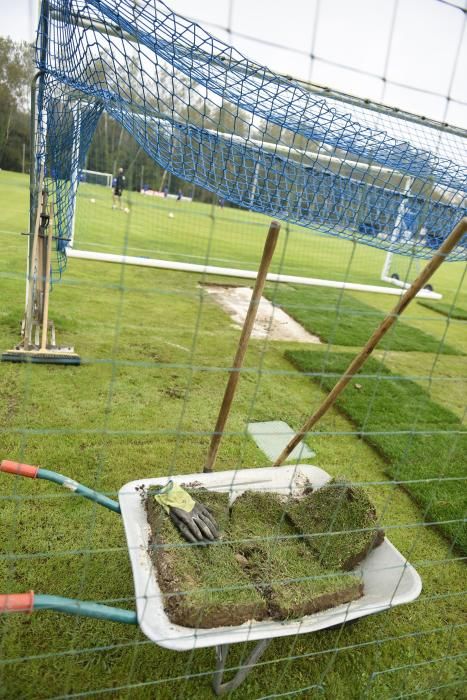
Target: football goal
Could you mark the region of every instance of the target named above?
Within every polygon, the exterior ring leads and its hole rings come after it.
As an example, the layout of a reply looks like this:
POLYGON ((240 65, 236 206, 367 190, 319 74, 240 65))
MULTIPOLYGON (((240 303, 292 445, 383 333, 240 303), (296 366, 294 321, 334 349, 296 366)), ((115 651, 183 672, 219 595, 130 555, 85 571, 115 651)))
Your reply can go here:
POLYGON ((106 173, 83 169, 79 171, 79 180, 80 184, 86 184, 99 185, 107 187, 112 187, 113 177, 111 173, 106 173))
MULTIPOLYGON (((454 13, 466 19, 456 0, 424 3, 422 29, 417 31, 421 3, 228 1, 190 4, 190 12, 205 12, 205 25, 179 15, 160 0, 42 0, 37 38, 31 121, 34 125, 29 229, 21 221, 28 181, 22 173, 0 173, 0 198, 7 213, 2 233, 2 333, 6 359, 23 365, 0 364, 2 523, 0 614, 11 616, 2 627, 1 683, 5 697, 208 699, 211 693, 230 698, 367 698, 454 697, 464 680, 465 626, 458 603, 465 594, 466 371, 467 267, 467 140, 463 129, 383 105, 383 85, 394 80, 391 63, 424 62, 421 38, 435 64, 424 66, 431 98, 451 47, 453 63, 463 64, 465 25, 449 21, 454 13), (318 80, 317 59, 323 47, 342 50, 342 83, 350 91, 354 46, 365 66, 380 72, 375 102, 277 73, 233 47, 251 45, 232 26, 241 6, 251 34, 255 14, 272 62, 292 68, 277 41, 304 42, 311 78, 318 80), (226 9, 229 17, 219 39, 209 28, 226 9), (75 348, 57 344, 53 320, 75 348), (442 42, 425 33, 429 18, 442 42), (33 363, 77 364, 81 367, 51 367, 33 363)), ((457 118, 449 109, 455 90, 454 77, 446 93, 446 119, 457 118)), ((339 56, 326 54, 333 70, 339 56)), ((424 108, 418 92, 411 104, 424 108)))
MULTIPOLYGON (((292 260, 284 259, 282 275, 270 274, 270 279, 314 286, 345 288, 355 291, 389 294, 400 294, 391 286, 381 286, 380 281, 403 288, 410 284, 398 274, 390 271, 391 251, 385 257, 368 251, 393 245, 395 250, 404 241, 411 244, 437 240, 428 226, 424 225, 423 212, 425 201, 417 192, 422 184, 393 168, 385 168, 362 159, 358 162, 349 156, 325 145, 320 148, 312 143, 313 150, 307 151, 280 142, 224 133, 217 129, 215 137, 248 147, 259 148, 277 158, 315 162, 319 166, 328 167, 327 175, 348 172, 350 181, 355 187, 373 179, 378 182, 388 178, 391 188, 374 184, 370 198, 359 198, 357 218, 353 235, 341 231, 343 238, 352 242, 356 259, 366 259, 360 271, 357 262, 350 272, 347 266, 349 255, 342 249, 340 255, 328 233, 317 221, 315 226, 308 225, 308 237, 303 237, 302 220, 289 222, 290 244, 293 248, 296 237, 301 239, 301 263, 314 255, 314 269, 322 274, 310 276, 308 265, 303 264, 302 274, 296 274, 292 260), (317 262, 317 254, 333 262, 325 271, 317 262)), ((201 269, 188 245, 184 247, 185 253, 162 246, 147 246, 142 255, 104 250, 105 243, 94 242, 85 235, 79 235, 79 243, 74 243, 74 231, 72 238, 74 250, 67 250, 70 257, 170 269, 183 269, 198 273, 201 269)), ((245 192, 241 209, 229 209, 230 232, 223 221, 223 233, 245 250, 241 235, 242 225, 253 227, 259 223, 254 207, 260 167, 259 161, 254 166, 250 192, 245 192)), ((145 186, 139 193, 157 198, 154 202, 145 204, 147 219, 143 227, 154 232, 148 238, 155 243, 164 239, 164 217, 174 218, 177 210, 166 212, 160 199, 192 201, 192 197, 168 192, 166 187, 159 190, 145 186), (153 224, 159 217, 162 221, 159 235, 153 224)), ((371 121, 375 114, 383 114, 393 121, 396 111, 385 106, 326 89, 327 100, 364 116, 371 121)), ((238 265, 242 255, 233 255, 230 260, 220 256, 218 263, 211 257, 212 265, 202 266, 204 273, 248 278, 249 265, 238 265)), ((434 209, 452 221, 452 214, 463 199, 455 192, 437 187, 429 195, 434 209)), ((357 202, 339 198, 338 204, 342 212, 332 206, 332 198, 327 198, 325 188, 322 194, 317 191, 315 207, 327 208, 327 225, 334 221, 338 227, 339 216, 345 215, 344 208, 356 206, 357 202)), ((80 203, 80 231, 89 231, 96 214, 95 199, 85 192, 80 203)), ((221 226, 224 194, 215 200, 219 206, 204 212, 207 220, 214 218, 221 226)), ((430 284, 418 294, 423 298, 440 299, 441 295, 434 292, 430 284)), ((426 120, 409 114, 401 116, 413 124, 426 127, 426 120)), ((202 224, 202 213, 192 216, 191 229, 194 234, 202 224)), ((315 85, 306 85, 307 93, 319 97, 325 90, 315 85)), ((138 209, 144 208, 135 194, 132 205, 138 209)), ((434 132, 442 126, 433 123, 429 125, 434 132)), ((181 222, 174 222, 172 229, 179 230, 181 222)), ((160 183, 166 183, 165 172, 160 183)), ((411 258, 413 254, 406 252, 405 257, 411 258)), ((293 197, 299 197, 295 187, 293 197)), ((198 258, 205 258, 200 250, 198 258)), ((411 271, 419 268, 415 263, 411 271)))
MULTIPOLYGON (((163 172, 236 208, 234 217, 243 217, 246 238, 250 215, 264 225, 264 217, 274 217, 286 223, 296 261, 283 255, 281 269, 270 273, 270 280, 400 295, 400 288, 380 285, 377 272, 382 262, 360 264, 367 272, 365 281, 349 273, 349 261, 363 247, 420 260, 431 256, 465 212, 465 140, 462 130, 316 86, 300 84, 258 65, 191 22, 171 12, 163 3, 147 3, 134 15, 132 2, 121 1, 116 12, 110 3, 46 2, 39 31, 38 61, 36 158, 32 188, 36 211, 40 210, 39 175, 42 170, 51 214, 53 209, 55 261, 51 258, 51 283, 62 275, 69 257, 240 277, 255 276, 245 260, 245 248, 236 232, 221 231, 230 255, 219 254, 219 263, 199 250, 189 222, 185 226, 190 243, 183 245, 175 228, 181 219, 183 195, 141 206, 155 222, 150 236, 141 214, 140 223, 155 252, 142 255, 90 249, 84 244, 75 245, 77 196, 82 176, 96 179, 82 188, 88 206, 97 213, 97 197, 86 196, 86 189, 99 182, 108 185, 112 175, 91 173, 83 168, 102 114, 114 121, 163 172), (313 252, 317 249, 334 261, 325 271, 315 263, 313 252), (346 244, 345 255, 341 246, 326 254, 329 239, 346 244)), ((466 249, 462 242, 448 259, 462 259, 466 249)), ((213 226, 211 213, 211 243, 222 227, 213 226)), ((29 274, 36 267, 30 243, 29 274)), ((419 294, 439 298, 428 288, 419 294)), ((96 226, 87 226, 88 233, 97 235, 96 226)), ((384 273, 383 282, 393 279, 384 273)))

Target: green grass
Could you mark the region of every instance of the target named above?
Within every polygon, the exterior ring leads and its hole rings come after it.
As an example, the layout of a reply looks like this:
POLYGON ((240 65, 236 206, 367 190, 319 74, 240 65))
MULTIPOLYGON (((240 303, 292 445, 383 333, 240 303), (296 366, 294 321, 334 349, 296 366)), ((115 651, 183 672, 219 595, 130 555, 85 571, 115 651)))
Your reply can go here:
POLYGON ((300 530, 294 527, 286 517, 284 504, 277 494, 249 491, 237 498, 232 508, 230 534, 247 560, 246 568, 257 584, 258 588, 268 600, 271 613, 280 619, 295 618, 359 598, 361 594, 361 582, 358 575, 341 573, 317 560, 313 552, 297 535, 300 530))
MULTIPOLYGON (((406 482, 405 487, 421 505, 423 515, 428 522, 439 523, 439 527, 463 553, 467 555, 467 534, 464 521, 467 505, 467 499, 462 480, 467 462, 467 433, 459 420, 452 412, 432 401, 426 392, 411 380, 399 381, 380 361, 370 358, 337 400, 337 405, 351 420, 363 438, 388 461, 387 472, 394 478, 406 482), (433 481, 424 483, 425 478, 433 481)), ((326 390, 330 390, 353 358, 351 354, 340 353, 332 354, 301 351, 288 351, 287 356, 301 371, 312 374, 326 390)))
MULTIPOLYGON (((296 618, 358 598, 362 593, 360 576, 343 574, 338 571, 340 566, 329 565, 323 556, 319 562, 313 550, 300 540, 303 528, 295 527, 285 516, 286 505, 277 494, 248 491, 235 499, 229 516, 229 494, 212 492, 205 489, 189 489, 190 494, 210 509, 221 530, 221 539, 210 546, 188 546, 167 515, 149 493, 147 503, 152 535, 152 558, 157 568, 159 584, 165 595, 165 609, 174 623, 190 627, 220 627, 226 625, 240 625, 252 619, 261 620, 271 617, 281 619, 296 618)), ((360 523, 353 517, 353 509, 347 501, 342 507, 355 529, 360 523)), ((361 539, 360 532, 342 536, 350 546, 361 539)), ((320 533, 328 529, 328 523, 321 521, 320 533)), ((320 524, 315 520, 315 527, 319 528, 320 524)))
MULTIPOLYGON (((234 556, 234 552, 228 541, 208 546, 188 546, 161 507, 148 495, 148 504, 153 542, 152 556, 158 571, 159 583, 165 594, 165 607, 172 621, 183 626, 208 628, 234 624, 241 624, 249 619, 262 619, 268 615, 265 603, 234 556)), ((225 538, 228 525, 229 494, 202 490, 189 490, 195 499, 199 500, 211 510, 225 538)))
POLYGON ((453 306, 452 304, 439 302, 433 302, 426 300, 421 300, 417 302, 422 306, 426 308, 430 309, 450 318, 458 320, 467 320, 467 311, 458 307, 453 306))
MULTIPOLYGON (((268 288, 266 296, 283 309, 311 333, 317 335, 322 341, 336 345, 356 347, 364 345, 376 328, 385 319, 385 314, 345 291, 324 288, 294 287, 284 285, 277 289, 268 288)), ((440 343, 438 339, 415 327, 411 327, 402 321, 398 321, 380 343, 379 348, 397 351, 420 351, 433 353, 438 351, 440 343)), ((444 353, 457 354, 460 352, 455 348, 444 345, 444 353)))
MULTIPOLYGON (((85 362, 81 367, 0 364, 0 456, 52 468, 114 496, 122 485, 134 479, 202 471, 239 333, 225 314, 199 289, 200 275, 107 265, 71 259, 62 283, 53 290, 50 302, 60 344, 74 344, 85 362)), ((245 683, 231 697, 248 700, 325 683, 321 696, 327 700, 388 700, 403 693, 418 692, 431 699, 463 697, 455 686, 432 692, 428 689, 463 679, 462 658, 466 642, 461 607, 465 586, 465 564, 454 555, 446 538, 423 523, 423 512, 410 495, 387 477, 387 460, 357 434, 353 423, 338 410, 330 410, 313 436, 314 463, 335 477, 343 474, 354 483, 364 482, 390 540, 418 570, 424 583, 419 600, 340 629, 275 639, 245 683)), ((102 697, 212 699, 210 680, 216 663, 213 649, 178 654, 151 643, 138 628, 40 611, 30 617, 15 615, 1 618, 0 697, 27 700, 101 691, 102 697)), ((123 526, 119 516, 48 483, 0 475, 0 578, 3 591, 50 593, 134 608, 134 588, 123 526)), ((77 245, 94 242, 98 250, 152 253, 155 249, 199 259, 226 258, 257 266, 268 221, 244 213, 183 203, 170 221, 163 200, 158 208, 132 196, 130 215, 110 210, 110 192, 96 191, 96 204, 79 214, 77 245)), ((216 465, 217 470, 265 466, 267 460, 245 433, 245 422, 281 419, 297 429, 325 394, 318 382, 311 382, 284 358, 284 350, 298 350, 298 345, 252 340, 216 465)), ((28 184, 25 176, 0 171, 1 242, 0 271, 0 336, 3 350, 17 343, 24 302, 25 237, 19 234, 27 230, 28 184)), ((288 236, 285 271, 376 283, 384 255, 369 248, 357 247, 349 269, 352 244, 296 231, 288 236)), ((426 353, 384 352, 384 362, 401 381, 410 378, 461 420, 466 407, 465 357, 426 353)), ((466 352, 465 325, 425 311, 415 304, 406 311, 407 323, 466 352)), ((454 299, 465 266, 456 264, 442 266, 436 276, 435 289, 454 299)), ((379 311, 389 311, 394 298, 364 294, 357 298, 379 311)), ((232 645, 228 665, 239 665, 253 645, 232 645)), ((467 289, 464 282, 456 303, 467 309, 467 289)), ((79 199, 84 209, 89 195, 82 188, 79 199)))
POLYGON ((286 509, 288 516, 300 531, 308 535, 307 544, 311 548, 322 565, 334 569, 351 570, 361 561, 372 547, 381 544, 384 534, 378 529, 376 510, 363 489, 354 487, 344 480, 333 479, 330 483, 314 492, 309 493, 286 509))

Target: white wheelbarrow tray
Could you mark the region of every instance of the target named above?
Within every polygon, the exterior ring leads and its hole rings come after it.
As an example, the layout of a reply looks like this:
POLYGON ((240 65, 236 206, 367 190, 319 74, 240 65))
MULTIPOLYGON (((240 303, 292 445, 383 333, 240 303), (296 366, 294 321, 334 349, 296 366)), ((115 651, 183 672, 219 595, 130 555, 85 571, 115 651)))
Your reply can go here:
MULTIPOLYGON (((420 576, 401 553, 385 538, 382 544, 371 551, 356 569, 362 572, 364 588, 363 596, 355 601, 297 619, 280 622, 252 620, 236 626, 196 629, 173 624, 164 610, 164 597, 159 587, 154 566, 149 553, 150 530, 144 503, 141 496, 141 488, 166 484, 167 477, 133 480, 119 490, 119 499, 129 551, 134 580, 137 615, 140 628, 148 638, 164 648, 180 651, 259 640, 313 632, 341 624, 415 600, 420 594, 422 587, 420 576)), ((317 490, 332 478, 320 468, 307 465, 296 466, 259 468, 174 476, 173 480, 180 484, 196 482, 207 489, 231 492, 232 501, 246 490, 271 491, 287 495, 302 490, 306 480, 317 490)))

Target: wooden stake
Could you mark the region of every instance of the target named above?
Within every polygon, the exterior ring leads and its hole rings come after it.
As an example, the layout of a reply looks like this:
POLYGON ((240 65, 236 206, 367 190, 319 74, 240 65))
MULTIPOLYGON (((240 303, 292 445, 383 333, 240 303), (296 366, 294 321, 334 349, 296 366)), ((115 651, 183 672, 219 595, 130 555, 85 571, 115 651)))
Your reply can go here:
POLYGON ((223 433, 238 383, 240 374, 239 370, 242 366, 255 320, 270 264, 277 242, 280 229, 280 224, 276 221, 272 221, 268 232, 256 281, 245 320, 233 364, 216 424, 214 433, 212 437, 204 472, 212 472, 223 433))
POLYGON ((31 342, 32 327, 33 303, 34 301, 33 296, 34 268, 37 264, 38 244, 40 224, 40 216, 42 211, 42 207, 44 174, 44 165, 42 165, 39 177, 38 196, 36 215, 31 253, 31 257, 29 261, 28 280, 28 289, 27 304, 25 316, 23 344, 24 349, 27 351, 31 342))
POLYGON ((46 253, 46 266, 44 278, 44 298, 42 320, 42 334, 40 351, 46 351, 47 347, 48 319, 49 296, 50 290, 51 268, 51 254, 53 242, 53 238, 52 234, 53 230, 53 218, 50 214, 47 233, 46 246, 47 246, 46 253))
POLYGON ((306 434, 320 419, 334 403, 339 395, 372 353, 375 347, 416 295, 425 285, 456 245, 467 232, 467 217, 464 217, 455 227, 412 285, 405 293, 394 308, 386 317, 370 338, 360 353, 356 356, 340 379, 316 411, 304 424, 284 449, 273 466, 281 466, 296 446, 302 441, 306 434))

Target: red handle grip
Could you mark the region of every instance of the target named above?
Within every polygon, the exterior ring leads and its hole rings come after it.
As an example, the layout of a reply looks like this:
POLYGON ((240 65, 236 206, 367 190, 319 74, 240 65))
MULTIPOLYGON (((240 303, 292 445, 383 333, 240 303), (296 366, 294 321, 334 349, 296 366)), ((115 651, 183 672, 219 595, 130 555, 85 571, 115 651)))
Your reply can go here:
POLYGON ((34 593, 32 590, 26 593, 12 594, 0 594, 0 613, 20 612, 31 613, 34 605, 34 593))
POLYGON ((36 478, 39 468, 39 467, 21 463, 16 462, 9 460, 3 460, 0 464, 0 471, 26 477, 32 478, 36 478))

